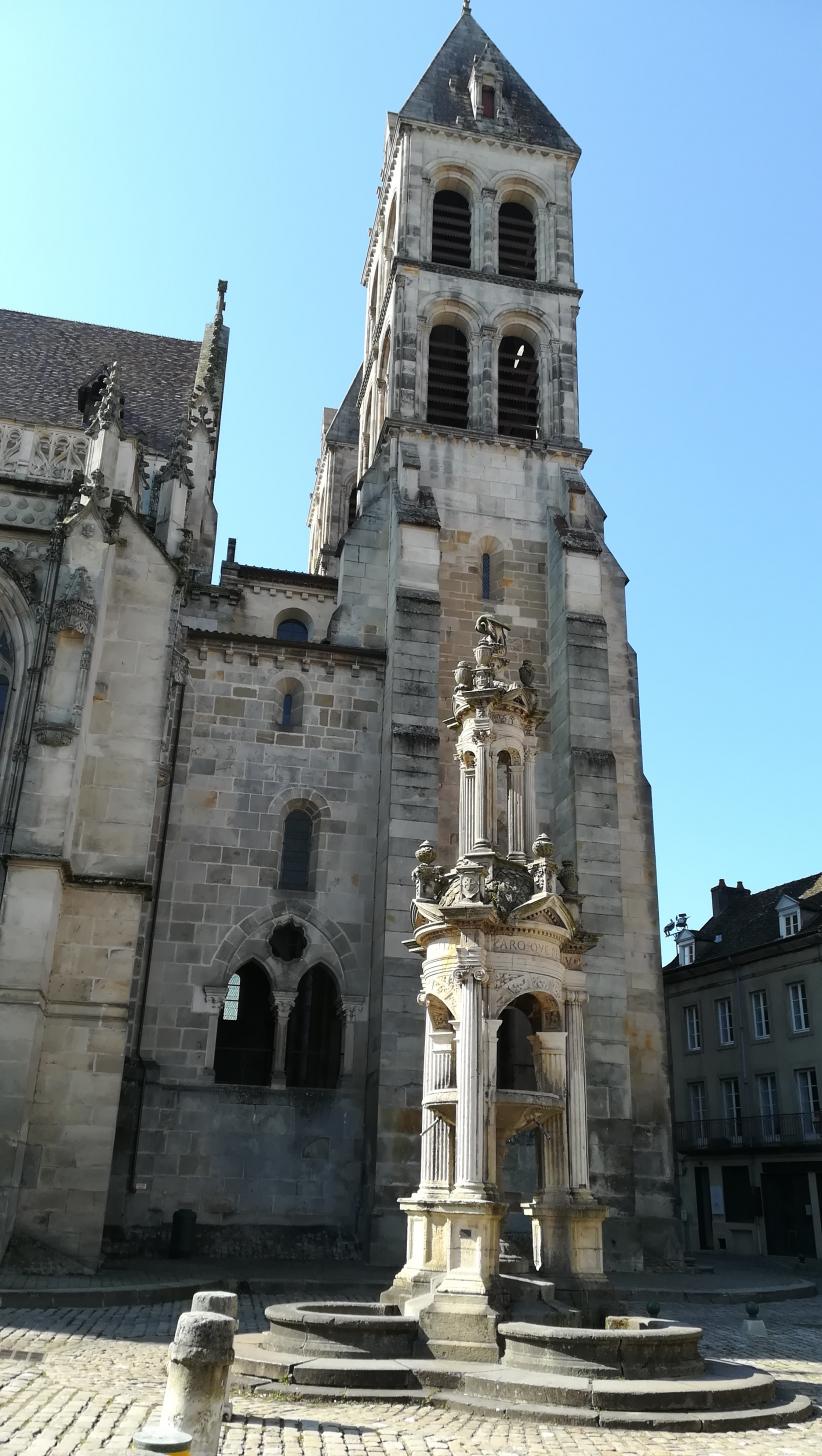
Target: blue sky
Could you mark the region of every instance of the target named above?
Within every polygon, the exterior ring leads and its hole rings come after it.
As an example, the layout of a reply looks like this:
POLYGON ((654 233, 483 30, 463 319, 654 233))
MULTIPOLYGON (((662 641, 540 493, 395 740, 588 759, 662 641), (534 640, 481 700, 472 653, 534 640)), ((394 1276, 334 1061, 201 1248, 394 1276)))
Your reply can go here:
MULTIPOLYGON (((819 66, 822 8, 816 0, 574 0, 574 4, 475 0, 474 14, 584 149, 575 184, 576 264, 584 296, 580 324, 582 435, 593 454, 586 475, 608 513, 609 542, 629 575, 630 634, 639 654, 646 767, 654 787, 662 917, 686 909, 696 925, 709 914, 708 888, 720 876, 759 888, 822 868, 820 737, 820 151, 819 66)), ((206 0, 87 0, 80 10, 63 0, 6 1, 0 124, 6 159, 1 251, 4 306, 173 335, 197 337, 212 311, 216 279, 227 276, 231 346, 218 482, 221 536, 237 535, 239 559, 300 569, 307 559, 305 521, 323 405, 339 403, 358 362, 364 305, 359 278, 380 167, 385 111, 400 106, 459 15, 459 0, 304 4, 206 0)))

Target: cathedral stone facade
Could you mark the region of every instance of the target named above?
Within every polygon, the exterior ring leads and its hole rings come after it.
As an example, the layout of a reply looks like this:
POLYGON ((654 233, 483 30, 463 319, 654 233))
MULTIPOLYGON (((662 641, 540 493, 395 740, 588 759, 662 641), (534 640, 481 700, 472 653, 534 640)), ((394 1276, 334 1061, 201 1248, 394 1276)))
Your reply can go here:
MULTIPOLYGON (((0 678, 4 884, 0 914, 1 1242, 27 1237, 89 1264, 105 1245, 162 1250, 176 1209, 196 1211, 199 1248, 299 1256, 359 1251, 386 1265, 400 1262, 406 1234, 399 1204, 418 1185, 422 1048, 418 964, 409 954, 411 875, 421 840, 451 863, 460 839, 449 717, 456 664, 472 655, 478 614, 499 618, 546 711, 520 772, 533 778, 534 834, 547 830, 595 943, 586 952, 584 1022, 591 1194, 604 1206, 605 1268, 638 1268, 677 1258, 650 794, 642 769, 635 657, 626 637, 624 574, 603 539, 604 513, 581 474, 588 454, 579 439, 571 184, 579 149, 474 20, 469 5, 401 112, 389 115, 378 203, 364 268, 366 315, 363 361, 339 410, 326 410, 310 513, 309 572, 239 564, 232 544, 213 584, 214 479, 228 341, 224 284, 201 344, 14 313, 0 313, 0 678)), ((513 1201, 535 1147, 527 1130, 507 1148, 505 1182, 513 1201)), ((488 785, 493 833, 497 785, 488 785)))

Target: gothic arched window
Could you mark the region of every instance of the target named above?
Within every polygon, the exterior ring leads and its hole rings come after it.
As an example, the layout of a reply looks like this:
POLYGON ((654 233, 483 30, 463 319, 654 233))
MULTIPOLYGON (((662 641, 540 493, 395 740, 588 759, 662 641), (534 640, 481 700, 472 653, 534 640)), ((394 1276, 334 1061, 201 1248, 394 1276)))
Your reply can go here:
POLYGON ((463 268, 471 268, 471 210, 469 201, 461 193, 443 188, 435 194, 433 205, 432 242, 431 258, 433 262, 463 268))
POLYGON ((300 981, 296 1002, 289 1018, 286 1047, 286 1086, 303 1088, 334 1088, 339 1083, 342 1037, 341 1009, 337 984, 333 975, 325 966, 317 965, 308 970, 300 981))
POLYGON ((524 339, 514 336, 506 336, 501 342, 498 359, 498 430, 500 434, 527 440, 537 440, 539 436, 539 384, 537 355, 532 345, 524 339))
POLYGON ((521 203, 509 202, 502 204, 499 210, 499 272, 504 275, 520 277, 531 280, 536 280, 536 224, 533 212, 521 203))
POLYGON ((275 1030, 275 1015, 271 1005, 270 986, 265 972, 252 961, 230 978, 221 1015, 218 1023, 214 1057, 214 1078, 216 1083, 262 1086, 270 1086, 275 1030))
POLYGON ((281 727, 289 730, 292 726, 294 703, 293 693, 287 692, 283 698, 281 727))
POLYGON ((358 513, 358 507, 359 491, 357 486, 354 486, 349 495, 347 517, 347 525, 348 529, 352 528, 357 519, 358 513))
POLYGON ((5 728, 10 706, 10 698, 14 681, 15 657, 13 644, 8 630, 0 618, 0 748, 2 748, 5 728))
POLYGON ((428 423, 456 428, 467 428, 469 421, 469 367, 468 340, 462 330, 451 325, 438 325, 431 330, 429 348, 427 419, 428 423))
POLYGON ((313 819, 307 811, 298 809, 292 811, 287 815, 284 823, 279 883, 281 888, 307 890, 310 885, 311 863, 313 831, 313 819))
POLYGON ((280 641, 301 642, 307 641, 309 636, 308 625, 300 619, 287 617, 281 620, 276 626, 276 639, 280 641))

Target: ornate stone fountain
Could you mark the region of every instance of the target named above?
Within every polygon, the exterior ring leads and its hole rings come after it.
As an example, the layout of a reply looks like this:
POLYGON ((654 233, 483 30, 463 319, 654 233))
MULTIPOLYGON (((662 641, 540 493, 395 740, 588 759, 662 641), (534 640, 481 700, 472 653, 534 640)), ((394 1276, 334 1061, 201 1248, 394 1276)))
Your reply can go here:
POLYGON ((411 950, 422 957, 420 1001, 425 1010, 420 1189, 401 1204, 408 1221, 407 1261, 384 1299, 418 1315, 434 1352, 484 1360, 495 1341, 493 1311, 500 1306, 499 1240, 506 1207, 499 1184, 505 1143, 526 1127, 537 1129, 538 1184, 524 1210, 532 1222, 535 1266, 589 1278, 602 1276, 602 1222, 607 1214, 590 1193, 583 1010, 586 997, 583 955, 594 939, 583 932, 573 864, 557 864, 549 837, 537 832, 535 780, 539 712, 530 663, 522 663, 517 681, 509 679, 505 625, 488 615, 478 619, 474 662, 461 661, 456 670, 452 721, 460 770, 459 857, 453 870, 436 864, 436 851, 426 842, 417 853, 411 950), (498 1086, 498 1040, 504 1011, 515 1004, 529 1016, 533 1076, 526 1087, 498 1086))
POLYGON ((458 664, 453 706, 460 774, 459 858, 451 871, 436 864, 436 851, 426 842, 417 853, 411 950, 422 958, 420 1001, 425 1010, 420 1187, 401 1203, 408 1222, 407 1261, 380 1302, 309 1302, 268 1307, 269 1333, 237 1337, 236 1379, 260 1389, 310 1398, 401 1398, 473 1405, 543 1422, 711 1431, 781 1426, 814 1416, 809 1398, 779 1391, 772 1376, 747 1365, 702 1360, 699 1329, 637 1316, 599 1318, 597 1328, 571 1328, 573 1312, 536 1307, 533 1321, 497 1322, 505 1300, 500 1272, 500 1232, 508 1206, 499 1185, 505 1141, 527 1126, 537 1130, 537 1187, 523 1209, 531 1220, 535 1267, 578 1287, 602 1281, 602 1223, 607 1213, 589 1189, 585 1053, 582 1013, 586 998, 583 956, 593 939, 582 931, 573 865, 556 863, 548 836, 536 833, 534 769, 540 718, 528 663, 521 666, 517 683, 507 678, 506 628, 492 617, 480 617, 475 661, 458 664), (508 1087, 497 1073, 499 1035, 510 1007, 525 1009, 531 1024, 528 1085, 508 1087))

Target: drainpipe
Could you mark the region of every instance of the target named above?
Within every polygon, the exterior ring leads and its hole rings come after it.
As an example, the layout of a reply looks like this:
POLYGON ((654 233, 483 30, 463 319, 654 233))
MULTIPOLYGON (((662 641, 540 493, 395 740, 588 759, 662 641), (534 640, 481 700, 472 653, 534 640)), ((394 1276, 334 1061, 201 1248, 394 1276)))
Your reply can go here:
MULTIPOLYGON (((139 1073, 138 1101, 131 1142, 127 1183, 127 1192, 135 1192, 135 1176, 144 1105, 146 1078, 146 1066, 141 1050, 161 890, 182 722, 186 685, 185 681, 180 685, 169 755, 169 779, 161 823, 149 921, 147 928, 143 973, 137 1013, 134 1047, 139 1073)), ((178 621, 182 600, 182 591, 177 616, 178 621)))

